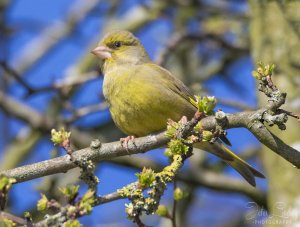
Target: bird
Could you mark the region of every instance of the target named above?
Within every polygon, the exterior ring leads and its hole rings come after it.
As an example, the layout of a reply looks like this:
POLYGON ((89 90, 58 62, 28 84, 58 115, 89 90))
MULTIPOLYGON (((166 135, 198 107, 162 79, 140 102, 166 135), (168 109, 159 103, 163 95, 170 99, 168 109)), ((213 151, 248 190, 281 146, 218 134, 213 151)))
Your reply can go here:
MULTIPOLYGON (((138 38, 131 32, 124 30, 116 30, 105 35, 91 52, 100 60, 101 66, 101 70, 104 76, 103 83, 103 94, 108 105, 113 120, 119 129, 130 137, 127 138, 140 137, 162 131, 166 129, 168 120, 178 121, 184 116, 188 119, 192 118, 197 110, 190 100, 195 98, 194 96, 184 83, 174 76, 166 69, 154 63, 150 58, 144 47, 138 38)), ((240 173, 251 186, 256 186, 255 177, 264 178, 264 175, 239 157, 223 144, 219 141, 212 144, 206 142, 202 142, 195 147, 208 151, 219 157, 240 173)))

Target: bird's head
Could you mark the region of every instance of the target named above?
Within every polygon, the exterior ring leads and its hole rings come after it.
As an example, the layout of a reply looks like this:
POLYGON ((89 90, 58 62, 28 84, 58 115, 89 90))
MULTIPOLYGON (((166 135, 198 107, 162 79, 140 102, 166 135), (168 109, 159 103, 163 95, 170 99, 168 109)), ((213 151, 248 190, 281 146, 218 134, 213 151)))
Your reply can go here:
POLYGON ((99 42, 97 47, 93 50, 91 52, 104 62, 103 67, 104 72, 114 67, 121 65, 129 65, 127 66, 148 62, 150 61, 149 57, 143 46, 137 38, 131 33, 127 31, 114 31, 104 36, 102 40, 99 42))

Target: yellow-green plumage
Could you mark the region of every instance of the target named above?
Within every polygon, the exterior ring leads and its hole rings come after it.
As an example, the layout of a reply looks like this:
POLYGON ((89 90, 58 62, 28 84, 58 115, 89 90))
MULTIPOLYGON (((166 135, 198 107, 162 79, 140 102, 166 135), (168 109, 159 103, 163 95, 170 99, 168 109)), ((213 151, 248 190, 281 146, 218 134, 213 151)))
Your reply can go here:
POLYGON ((103 88, 104 94, 109 104, 110 110, 113 118, 118 127, 127 134, 137 136, 143 136, 155 132, 161 131, 166 128, 166 123, 169 118, 178 121, 184 115, 190 118, 194 115, 196 108, 190 104, 188 100, 189 96, 184 93, 182 89, 184 88, 180 81, 176 81, 178 86, 174 82, 175 79, 166 71, 160 67, 151 63, 147 63, 142 65, 136 65, 129 67, 120 66, 117 70, 105 74, 104 84, 103 88))
MULTIPOLYGON (((182 82, 176 78, 167 70, 151 62, 144 48, 136 37, 131 33, 127 31, 116 31, 107 35, 100 41, 99 46, 92 52, 104 61, 103 66, 104 78, 103 89, 104 95, 108 103, 112 117, 117 126, 124 132, 129 135, 142 136, 161 131, 166 128, 168 118, 178 122, 183 115, 191 119, 196 111, 196 109, 189 101, 193 96, 182 82)), ((210 152, 220 157, 238 171, 250 184, 255 185, 255 181, 254 176, 263 177, 263 175, 242 160, 227 148, 218 143, 211 145, 207 143, 202 143, 197 146, 210 152)))

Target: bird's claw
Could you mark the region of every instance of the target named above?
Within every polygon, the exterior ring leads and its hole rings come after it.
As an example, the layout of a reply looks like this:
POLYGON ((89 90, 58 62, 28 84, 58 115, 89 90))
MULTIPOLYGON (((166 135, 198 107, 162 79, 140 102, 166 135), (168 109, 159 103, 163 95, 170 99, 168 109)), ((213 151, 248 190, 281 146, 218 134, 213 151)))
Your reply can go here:
POLYGON ((182 117, 179 122, 183 124, 185 124, 189 121, 188 120, 186 116, 182 116, 182 117))
POLYGON ((133 136, 128 136, 124 138, 122 138, 120 139, 121 145, 121 146, 127 150, 128 152, 128 144, 131 140, 134 144, 134 141, 132 141, 136 138, 133 136))

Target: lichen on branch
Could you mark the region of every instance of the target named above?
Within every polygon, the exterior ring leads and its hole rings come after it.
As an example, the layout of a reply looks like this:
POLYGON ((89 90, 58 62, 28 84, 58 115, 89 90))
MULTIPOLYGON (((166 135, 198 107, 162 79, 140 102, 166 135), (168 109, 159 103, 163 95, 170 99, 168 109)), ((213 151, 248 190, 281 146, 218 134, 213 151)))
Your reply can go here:
MULTIPOLYGON (((197 112, 191 121, 187 121, 186 117, 183 117, 179 122, 175 122, 169 119, 167 129, 165 136, 171 139, 165 153, 171 161, 170 165, 166 166, 163 170, 157 173, 150 169, 144 168, 142 172, 137 174, 138 182, 126 186, 118 190, 118 192, 122 197, 130 199, 131 203, 127 204, 125 209, 129 219, 130 219, 137 223, 142 223, 139 217, 142 213, 153 214, 157 211, 162 196, 167 188, 167 184, 175 180, 177 174, 186 159, 192 155, 193 147, 193 143, 203 141, 212 141, 213 138, 220 135, 215 133, 206 131, 201 129, 198 124, 200 120, 206 116, 206 114, 214 114, 212 109, 215 105, 215 98, 202 98, 196 97, 195 105, 198 105, 198 109, 201 108, 205 112, 197 112)), ((176 196, 177 199, 183 196, 176 196)), ((141 224, 142 227, 145 224, 141 224)))

